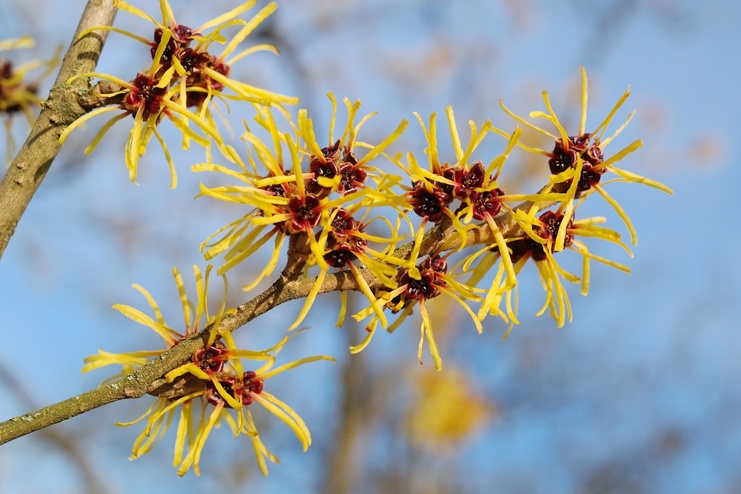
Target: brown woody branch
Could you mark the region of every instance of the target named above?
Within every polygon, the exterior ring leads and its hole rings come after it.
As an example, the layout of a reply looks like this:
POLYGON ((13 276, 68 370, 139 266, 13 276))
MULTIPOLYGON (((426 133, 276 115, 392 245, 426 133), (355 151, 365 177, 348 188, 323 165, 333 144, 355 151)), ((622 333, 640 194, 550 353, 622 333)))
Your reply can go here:
POLYGON ((65 83, 71 78, 94 70, 107 37, 107 31, 95 31, 79 39, 79 34, 84 30, 98 26, 107 26, 112 24, 118 9, 113 4, 113 0, 89 0, 68 50, 64 57, 54 85, 26 141, 0 184, 0 259, 4 252, 25 210, 45 176, 61 147, 59 137, 66 127, 94 107, 105 104, 85 80, 74 81, 70 86, 65 83))
MULTIPOLYGON (((169 350, 135 371, 114 382, 37 411, 0 423, 0 445, 4 443, 107 404, 124 399, 141 397, 148 393, 160 394, 158 388, 166 384, 163 376, 191 358, 194 353, 205 346, 212 328, 208 326, 198 333, 183 340, 169 350)), ((233 331, 272 309, 288 301, 307 297, 317 278, 301 278, 309 252, 305 236, 291 236, 288 258, 294 261, 289 262, 275 283, 255 298, 237 307, 233 313, 224 317, 219 326, 220 331, 233 331)), ((446 251, 458 248, 461 240, 459 234, 442 221, 424 235, 420 252, 421 256, 441 252, 443 244, 446 251)), ((360 287, 350 271, 344 270, 327 275, 320 289, 320 293, 354 290, 359 291, 360 287)), ((506 239, 523 235, 516 223, 506 212, 498 216, 495 220, 506 239)), ((488 226, 484 225, 468 232, 467 245, 490 244, 495 241, 488 226)), ((373 289, 383 286, 368 269, 360 269, 366 281, 373 289)), ((410 242, 397 248, 393 255, 407 259, 414 244, 410 242)), ((515 209, 530 209, 532 202, 524 202, 515 209)), ((542 208, 552 204, 541 204, 542 208)))

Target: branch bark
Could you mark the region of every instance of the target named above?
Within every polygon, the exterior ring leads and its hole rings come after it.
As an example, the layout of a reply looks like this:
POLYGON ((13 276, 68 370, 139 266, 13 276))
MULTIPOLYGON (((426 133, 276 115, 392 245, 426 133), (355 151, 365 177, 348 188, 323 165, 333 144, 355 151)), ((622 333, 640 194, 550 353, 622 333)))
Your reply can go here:
MULTIPOLYGON (((135 371, 114 382, 37 411, 0 423, 0 445, 4 443, 107 404, 124 399, 141 397, 166 383, 163 376, 191 358, 194 353, 205 346, 211 331, 210 325, 198 333, 183 340, 169 350, 135 371)), ((306 241, 299 236, 291 237, 288 259, 292 259, 274 284, 253 299, 237 307, 234 313, 222 318, 219 330, 232 332, 270 310, 288 301, 307 297, 317 278, 300 278, 308 253, 306 241)), ((422 242, 420 257, 438 252, 443 244, 447 250, 456 249, 460 244, 460 236, 442 223, 427 232, 422 242)), ((360 286, 348 270, 327 274, 319 292, 324 293, 349 290, 360 291, 360 286)), ((495 241, 487 224, 468 231, 467 245, 489 244, 495 241)), ((512 238, 523 234, 514 220, 506 212, 494 219, 505 237, 512 238)), ((370 288, 377 288, 383 286, 368 269, 360 269, 370 288)), ((405 258, 411 253, 413 241, 396 249, 393 255, 405 258)), ((532 204, 529 200, 514 208, 528 210, 532 204)), ((548 207, 553 203, 545 203, 540 207, 548 207)))
POLYGON ((89 111, 91 107, 81 106, 80 101, 88 100, 93 91, 86 80, 79 80, 69 86, 65 83, 73 76, 94 71, 107 36, 108 31, 97 31, 78 39, 83 30, 98 26, 111 25, 118 10, 113 4, 113 0, 89 0, 81 18, 70 47, 65 55, 54 85, 26 141, 0 184, 0 259, 4 252, 23 214, 49 169, 60 149, 59 138, 65 127, 89 111))

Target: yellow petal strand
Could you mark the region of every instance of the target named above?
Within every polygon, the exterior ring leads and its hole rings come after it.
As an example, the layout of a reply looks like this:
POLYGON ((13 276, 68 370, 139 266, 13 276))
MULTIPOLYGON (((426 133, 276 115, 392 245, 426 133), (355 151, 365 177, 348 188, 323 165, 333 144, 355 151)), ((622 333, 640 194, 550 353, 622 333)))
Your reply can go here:
POLYGON ((306 452, 311 442, 311 438, 302 420, 300 425, 284 410, 267 398, 269 396, 274 399, 269 393, 263 392, 260 395, 252 393, 253 398, 263 406, 271 413, 280 419, 293 430, 294 433, 301 442, 303 447, 303 451, 306 452))
POLYGON ((375 158, 399 137, 404 131, 408 125, 408 121, 403 120, 392 133, 380 143, 374 147, 360 160, 356 166, 360 166, 366 164, 375 158))
POLYGON ((162 27, 160 23, 150 16, 139 9, 122 0, 114 0, 114 5, 120 9, 144 19, 149 21, 160 27, 162 27))
POLYGON ((426 217, 420 225, 416 233, 413 247, 409 259, 406 264, 406 267, 410 269, 415 268, 420 251, 421 247, 421 243, 424 235, 424 228, 426 224, 426 217))
POLYGON ((550 119, 558 129, 562 140, 564 144, 571 142, 566 131, 560 123, 553 110, 550 103, 547 91, 543 91, 542 96, 545 104, 550 114, 550 119))
MULTIPOLYGON (((150 82, 153 75, 156 74, 160 67, 162 55, 163 55, 169 44, 169 41, 172 36, 172 31, 169 29, 164 29, 162 33, 161 39, 154 54, 152 64, 149 71, 150 77, 150 82)), ((171 67, 173 70, 175 69, 171 67)))
POLYGON ((357 125, 355 125, 346 143, 347 147, 351 149, 356 145, 356 141, 357 135, 364 124, 368 120, 379 112, 371 112, 363 117, 357 125))
POLYGON ((581 294, 584 296, 588 295, 590 284, 590 265, 589 261, 590 257, 587 255, 583 255, 582 277, 581 288, 581 294))
POLYGON ((127 317, 141 324, 149 327, 159 334, 166 342, 170 346, 174 344, 175 340, 171 334, 164 328, 166 327, 160 325, 145 314, 134 308, 120 304, 116 304, 112 307, 119 311, 127 317))
POLYGON ((157 128, 152 127, 152 131, 159 142, 164 152, 165 158, 168 164, 171 176, 171 189, 176 188, 177 184, 177 177, 174 164, 166 144, 164 140, 156 129, 157 128))
MULTIPOLYGON (((277 230, 274 228, 252 244, 253 237, 262 232, 265 226, 259 225, 251 232, 236 244, 234 246, 225 257, 226 262, 217 270, 217 275, 222 275, 229 271, 230 269, 250 256, 269 240, 277 230)), ((279 239, 282 241, 282 237, 279 239)))
POLYGON ((587 113, 588 93, 588 84, 586 72, 583 66, 580 66, 581 82, 581 115, 579 129, 579 136, 581 136, 585 133, 587 113))
MULTIPOLYGON (((74 129, 78 127, 86 121, 98 115, 108 112, 113 111, 120 110, 120 108, 113 106, 115 107, 107 107, 99 108, 88 113, 82 116, 66 127, 60 136, 59 141, 62 146, 66 140, 68 136, 74 129)), ((100 136, 95 138, 99 141, 103 134, 99 134, 100 136)), ((114 119, 113 123, 119 120, 114 119)), ((110 128, 111 123, 107 128, 110 128)), ((122 115, 126 117, 126 114, 122 115)))
MULTIPOLYGON (((202 450, 210 432, 219 416, 220 416, 224 406, 224 405, 221 401, 212 412, 206 425, 200 432, 196 441, 195 447, 192 451, 194 452, 193 466, 193 470, 196 475, 200 476, 199 462, 202 450)), ((178 475, 182 476, 188 470, 181 467, 178 471, 178 475)))
POLYGON ((359 353, 368 346, 376 330, 378 319, 377 317, 374 317, 365 329, 367 333, 365 337, 361 343, 354 346, 350 346, 350 353, 354 355, 355 354, 359 353))
POLYGON ((191 321, 190 303, 188 300, 182 276, 176 268, 173 268, 172 272, 176 282, 178 289, 182 307, 183 307, 184 319, 186 329, 186 333, 190 333, 191 321))
POLYGON ((482 127, 481 132, 478 132, 476 124, 471 120, 469 124, 471 132, 471 138, 467 147, 463 155, 458 161, 463 165, 467 165, 471 155, 476 148, 480 144, 484 137, 486 133, 486 126, 482 127))
MULTIPOLYGON (((285 234, 281 232, 278 235, 275 240, 275 247, 272 252, 270 260, 254 282, 248 285, 242 287, 243 291, 249 291, 255 288, 264 277, 271 275, 277 264, 278 260, 281 253, 281 249, 285 234)), ((270 233, 270 236, 277 230, 273 229, 270 233)))
POLYGON ((236 410, 239 410, 243 406, 241 402, 236 400, 232 395, 228 393, 217 379, 213 376, 211 376, 211 381, 214 386, 219 394, 230 406, 236 410))
POLYGON ((656 188, 665 192, 669 194, 673 195, 673 190, 670 188, 658 182, 625 170, 618 169, 614 167, 610 166, 609 169, 618 175, 632 182, 643 184, 656 188))
POLYGON ((463 300, 459 297, 452 291, 445 288, 440 287, 439 289, 444 293, 448 295, 461 305, 464 309, 469 314, 475 325, 477 331, 480 335, 483 331, 481 323, 477 316, 463 300))
POLYGON ((460 139, 455 121, 452 107, 448 106, 445 110, 450 129, 450 131, 457 160, 460 161, 464 154, 462 148, 460 139))
POLYGON ((194 31, 202 34, 205 30, 231 20, 253 7, 257 2, 257 0, 250 0, 226 13, 219 16, 205 23, 194 31))
MULTIPOLYGON (((115 83, 121 86, 131 90, 136 89, 130 83, 114 76, 107 74, 90 72, 76 75, 67 80, 65 84, 70 85, 74 81, 81 78, 90 78, 95 77, 107 80, 115 83)), ((118 108, 117 106, 112 108, 118 108)))
POLYGON ((550 267, 554 272, 562 275, 565 279, 573 283, 577 283, 581 280, 578 277, 564 270, 557 262, 553 256, 551 252, 546 249, 544 251, 548 261, 550 267))
POLYGON ((226 62, 226 64, 230 66, 245 57, 257 52, 264 51, 269 51, 277 55, 279 54, 278 49, 271 45, 267 44, 260 44, 244 50, 226 62))
POLYGON ((553 295, 552 286, 552 280, 550 276, 550 272, 548 268, 547 262, 543 261, 536 261, 536 265, 539 271, 540 278, 542 286, 546 291, 546 300, 543 306, 536 314, 536 316, 542 315, 552 302, 553 295))
POLYGON ((360 100, 356 100, 355 102, 351 104, 348 98, 344 98, 343 100, 345 104, 348 109, 348 120, 342 136, 340 140, 346 144, 354 141, 354 119, 357 112, 361 104, 360 100))
POLYGON ((295 97, 291 97, 271 92, 243 83, 231 79, 210 68, 203 69, 207 75, 228 87, 243 97, 246 101, 267 106, 272 102, 276 103, 297 104, 299 100, 295 97))
POLYGON ((507 276, 507 281, 506 288, 511 288, 515 286, 517 282, 516 276, 510 255, 509 250, 506 245, 506 242, 501 232, 489 214, 486 218, 488 224, 494 236, 507 276))
POLYGON ((383 311, 383 307, 375 297, 371 289, 362 275, 354 264, 350 263, 348 266, 363 293, 369 301, 373 310, 381 323, 382 328, 386 328, 388 325, 387 319, 383 311))
POLYGON ((315 356, 303 358, 295 361, 272 369, 266 372, 262 373, 258 373, 257 377, 260 379, 267 379, 285 371, 295 368, 304 364, 322 360, 337 362, 334 358, 329 356, 325 356, 315 356))
POLYGON ((341 304, 337 322, 335 327, 340 328, 344 325, 344 323, 347 311, 347 291, 340 291, 340 300, 341 304))
POLYGON ((0 51, 7 51, 12 50, 16 48, 30 48, 35 46, 35 40, 30 36, 25 36, 21 38, 0 41, 0 51))
POLYGON ((138 291, 143 294, 150 306, 154 310, 158 323, 163 326, 166 326, 166 324, 157 303, 155 301, 151 295, 146 289, 136 283, 131 286, 138 291))
POLYGON ((512 112, 505 106, 500 99, 500 105, 505 112, 513 118, 529 128, 544 134, 554 139, 559 139, 555 135, 541 128, 534 125, 520 117, 516 115, 512 112))
POLYGON ((307 113, 305 109, 300 109, 298 116, 299 129, 305 143, 313 155, 320 160, 326 160, 322 151, 317 142, 313 128, 313 123, 311 119, 307 118, 307 113))
POLYGON ((628 88, 615 105, 608 115, 604 120, 592 133, 593 136, 596 136, 598 132, 602 131, 597 138, 600 141, 610 122, 615 114, 631 94, 629 85, 628 88))
POLYGON ((637 242, 637 234, 635 229, 627 214, 617 202, 600 186, 594 183, 593 188, 598 191, 599 194, 603 196, 608 203, 612 206, 624 222, 629 231, 631 238, 631 243, 636 246, 637 242))
POLYGON ((421 299, 420 304, 420 310, 423 321, 421 328, 421 337, 418 352, 418 360, 422 363, 421 357, 423 342, 426 336, 435 367, 435 370, 439 371, 442 370, 442 360, 434 336, 432 329, 428 311, 427 312, 425 301, 421 299))
MULTIPOLYGON (((471 264, 483 254, 493 254, 491 255, 486 255, 476 267, 470 278, 466 281, 466 285, 471 286, 476 286, 483 277, 493 265, 495 260, 495 255, 489 250, 489 246, 486 246, 463 260, 463 272, 467 272, 470 270, 471 264)), ((460 262, 456 267, 456 269, 460 266, 460 262)))
POLYGON ((125 151, 125 163, 129 171, 129 177, 132 182, 136 183, 138 163, 143 122, 143 108, 139 108, 135 117, 135 123, 133 128, 130 132, 125 151))
POLYGON ((631 272, 630 268, 624 265, 590 253, 584 244, 578 241, 574 241, 575 250, 584 256, 588 257, 602 263, 620 270, 628 274, 631 272))
MULTIPOLYGON (((227 249, 231 247, 237 242, 240 243, 246 239, 240 239, 245 230, 250 227, 249 217, 245 217, 221 229, 208 238, 200 247, 202 252, 207 246, 209 248, 204 255, 205 260, 209 261, 227 249), (233 229, 220 240, 213 244, 207 244, 210 240, 230 227, 233 229), (237 228, 240 223, 244 223, 241 227, 237 228)), ((263 228, 250 230, 248 236, 253 235, 252 239, 247 241, 247 243, 251 242, 263 228), (257 229, 258 233, 254 233, 257 229)), ((216 272, 221 276, 222 272, 216 272)))
POLYGON ((436 136, 436 114, 432 113, 429 120, 429 131, 427 132, 428 148, 426 151, 429 156, 430 163, 434 165, 438 165, 439 163, 436 136))
MULTIPOLYGON (((509 136, 509 140, 504 152, 493 160, 492 161, 487 168, 487 171, 483 185, 485 187, 489 186, 490 181, 489 177, 493 175, 493 181, 497 180, 501 172, 506 161, 515 145, 519 144, 519 139, 522 133, 522 130, 518 125, 514 132, 509 136), (497 172, 494 172, 495 168, 497 172)), ((494 127, 489 126, 488 129, 492 129, 494 127)))
POLYGON ((600 148, 604 150, 605 147, 621 133, 627 126, 635 115, 636 111, 635 110, 630 113, 628 117, 622 126, 610 137, 599 142, 600 148))
POLYGON ((115 422, 115 425, 121 427, 125 427, 133 425, 139 422, 150 414, 155 407, 161 404, 160 400, 158 399, 146 411, 138 418, 133 421, 121 423, 122 422, 115 422))
POLYGON ((597 170, 613 164, 620 160, 629 154, 640 148, 643 144, 640 139, 635 141, 611 157, 593 168, 597 170))
POLYGON ((497 273, 489 291, 477 314, 477 318, 481 321, 483 321, 489 313, 499 315, 505 319, 507 319, 498 307, 503 293, 499 288, 503 276, 505 271, 502 263, 500 262, 497 273))
MULTIPOLYGON (((267 5, 246 24, 229 42, 220 56, 221 60, 229 55, 236 47, 240 43, 258 26, 278 8, 276 2, 272 2, 267 5)), ((250 8, 254 4, 253 0, 250 0, 250 8)))
MULTIPOLYGON (((88 155, 92 153, 96 148, 104 136, 112 127, 116 123, 125 118, 129 116, 128 113, 122 113, 122 114, 115 116, 108 121, 103 126, 96 135, 92 142, 85 148, 84 153, 88 155)), ((71 125, 76 125, 77 122, 75 122, 71 125)), ((66 132, 70 127, 64 130, 66 132)))
POLYGON ((306 301, 299 314, 296 321, 286 330, 291 331, 297 328, 309 312, 314 301, 320 290, 327 272, 327 269, 323 269, 317 277, 315 282, 307 296, 306 301))
POLYGON ((162 100, 165 107, 178 114, 186 117, 197 125, 208 135, 214 138, 218 145, 223 145, 223 139, 217 130, 212 127, 197 115, 187 110, 183 110, 180 106, 173 102, 168 100, 162 100))
POLYGON ((182 462, 183 453, 185 445, 186 437, 191 416, 191 402, 187 402, 182 405, 176 436, 175 448, 174 455, 173 466, 176 467, 182 462))
POLYGON ((202 380, 208 381, 212 378, 207 374, 199 367, 192 363, 187 363, 167 373, 165 377, 168 382, 173 382, 175 378, 183 375, 188 373, 192 374, 202 380))
POLYGON ((110 31, 118 33, 129 37, 148 45, 152 45, 152 41, 124 30, 110 26, 96 26, 84 30, 79 34, 78 39, 80 39, 94 31, 110 31))

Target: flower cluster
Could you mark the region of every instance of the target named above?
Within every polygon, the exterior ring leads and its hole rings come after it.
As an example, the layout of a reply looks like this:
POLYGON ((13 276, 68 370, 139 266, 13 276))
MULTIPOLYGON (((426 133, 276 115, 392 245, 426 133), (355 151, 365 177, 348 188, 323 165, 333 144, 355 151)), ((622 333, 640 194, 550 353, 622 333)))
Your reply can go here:
MULTIPOLYGON (((581 284, 581 293, 588 293, 592 259, 629 273, 626 266, 593 254, 580 238, 597 237, 631 252, 616 231, 600 226, 606 218, 576 218, 580 205, 595 192, 608 202, 625 223, 634 245, 637 236, 626 212, 604 189, 614 182, 642 183, 672 193, 666 186, 615 166, 643 144, 638 140, 610 156, 604 150, 624 129, 633 115, 607 139, 606 130, 630 93, 624 93, 607 117, 592 132, 586 132, 587 78, 582 68, 581 118, 577 133, 568 133, 554 113, 547 92, 542 92, 546 110, 533 112, 529 117, 549 121, 556 131, 544 129, 500 106, 519 123, 554 139, 552 151, 533 148, 520 143, 521 127, 508 131, 469 120, 470 138, 462 140, 451 106, 445 110, 453 152, 446 160, 438 145, 436 113, 427 120, 415 113, 426 139, 425 160, 411 151, 390 153, 409 123, 405 120, 376 144, 358 140, 359 131, 374 113, 359 118, 360 101, 343 100, 348 118, 336 136, 337 99, 328 92, 332 108, 328 140, 317 139, 308 111, 300 109, 294 122, 284 105, 298 102, 231 78, 231 65, 251 52, 276 49, 262 44, 233 55, 235 48, 277 7, 272 2, 247 22, 238 18, 257 3, 251 0, 195 29, 177 23, 167 0, 160 0, 161 22, 122 0, 114 0, 118 7, 156 25, 151 40, 113 27, 92 28, 118 32, 148 45, 152 64, 128 82, 110 75, 89 73, 78 77, 98 77, 115 86, 105 97, 112 105, 88 113, 64 130, 62 141, 80 124, 101 113, 117 111, 85 151, 90 152, 114 123, 131 115, 134 121, 124 157, 132 180, 136 180, 138 159, 153 136, 160 142, 176 185, 174 166, 157 126, 166 117, 181 132, 185 149, 192 141, 206 148, 206 162, 192 166, 192 172, 211 172, 212 186, 201 185, 199 195, 234 204, 236 218, 200 244, 206 261, 221 257, 217 275, 222 275, 271 247, 265 265, 242 285, 247 292, 273 274, 287 243, 288 261, 278 286, 306 301, 287 331, 300 326, 321 292, 353 289, 363 293, 369 304, 351 317, 365 322, 366 337, 351 353, 366 349, 379 326, 392 333, 418 308, 421 318, 418 360, 426 341, 436 370, 442 369, 442 357, 435 338, 428 304, 442 294, 456 301, 469 315, 479 334, 487 317, 496 316, 508 325, 505 338, 518 321, 518 275, 530 260, 536 267, 547 296, 539 315, 548 311, 560 328, 573 316, 563 280, 581 284), (550 171, 548 183, 537 193, 506 192, 499 179, 505 165, 517 148, 536 155, 550 171), (229 100, 249 101, 256 110, 255 124, 245 122, 246 158, 223 139, 216 127, 213 112, 229 100), (565 249, 582 255, 582 273, 578 276, 563 269, 554 256, 565 249), (242 26, 229 41, 221 33, 231 26, 242 26), (218 164, 211 152, 213 145, 230 164, 218 164), (211 53, 214 44, 225 45, 219 55, 211 53)), ((325 356, 305 358, 274 368, 277 355, 290 338, 264 351, 239 350, 221 323, 228 314, 223 303, 218 314, 209 316, 206 305, 210 266, 204 275, 195 267, 198 292, 196 304, 188 302, 180 275, 175 273, 185 316, 184 333, 167 327, 158 307, 147 291, 137 286, 154 310, 155 319, 129 306, 115 305, 124 315, 157 331, 169 349, 200 330, 210 328, 205 347, 165 376, 167 382, 151 392, 158 400, 140 419, 148 423, 134 445, 133 458, 149 451, 179 415, 174 462, 181 476, 191 468, 197 473, 206 438, 222 420, 237 434, 251 436, 261 470, 266 473, 266 459, 277 461, 261 442, 250 409, 257 402, 292 428, 306 450, 311 441, 307 426, 292 409, 265 390, 267 378, 314 360, 332 360, 325 356), (255 370, 245 370, 244 359, 266 362, 255 370)), ((167 350, 123 354, 102 353, 88 358, 84 371, 112 364, 121 364, 125 374, 167 350)), ((342 326, 347 312, 346 292, 342 291, 337 326, 342 326)), ((439 424, 444 437, 448 424, 439 424)))
POLYGON ((238 350, 229 331, 217 331, 222 318, 230 313, 223 302, 218 313, 212 316, 208 312, 208 280, 212 266, 208 265, 205 275, 194 265, 198 296, 195 302, 188 300, 181 275, 177 270, 173 270, 185 316, 184 333, 177 332, 166 324, 158 305, 144 288, 134 285, 146 298, 155 315, 154 319, 135 308, 118 304, 113 307, 129 318, 154 330, 166 341, 167 349, 116 354, 100 350, 99 354, 87 358, 83 372, 114 364, 122 365, 122 373, 108 381, 129 373, 201 329, 200 322, 205 321, 204 327, 211 329, 207 345, 195 353, 190 360, 167 374, 166 382, 149 393, 158 397, 151 407, 137 420, 117 425, 128 426, 146 419, 147 425, 135 441, 131 458, 136 458, 150 451, 168 430, 174 417, 178 417, 174 464, 181 476, 191 469, 200 476, 199 463, 205 443, 212 429, 223 421, 230 426, 235 435, 243 434, 251 436, 260 470, 267 476, 266 459, 277 462, 277 458, 267 450, 260 437, 253 419, 250 405, 258 403, 289 426, 300 440, 305 451, 311 443, 311 436, 303 420, 293 409, 266 390, 265 381, 271 377, 309 362, 334 359, 326 356, 309 357, 275 367, 277 355, 290 338, 284 337, 276 346, 260 351, 238 350), (265 362, 255 370, 245 370, 243 359, 265 362))
POLYGON ((34 60, 17 67, 8 57, 11 51, 18 48, 29 48, 34 46, 34 41, 31 37, 27 36, 22 38, 0 41, 0 114, 5 118, 7 137, 7 151, 9 160, 14 153, 15 145, 11 133, 11 126, 14 115, 21 113, 27 118, 30 126, 33 122, 33 109, 39 107, 41 101, 37 95, 39 82, 46 77, 58 62, 58 55, 47 61, 34 60), (35 80, 27 80, 28 73, 40 67, 46 67, 46 71, 35 80))
MULTIPOLYGON (((403 121, 394 132, 376 146, 355 141, 358 132, 370 114, 355 125, 354 119, 361 102, 350 103, 346 98, 348 120, 341 138, 334 140, 334 116, 327 145, 321 148, 316 139, 312 121, 302 109, 297 126, 293 125, 294 135, 280 131, 271 110, 263 107, 256 119, 258 124, 269 133, 272 146, 266 145, 248 127, 242 138, 250 144, 265 171, 260 172, 251 152, 249 168, 242 163, 240 171, 209 163, 193 166, 194 171, 214 171, 238 179, 242 185, 209 188, 202 185, 201 195, 251 207, 244 216, 215 233, 201 245, 207 260, 225 252, 224 263, 217 272, 224 273, 253 254, 274 235, 275 242, 271 258, 256 280, 243 288, 249 291, 274 270, 285 238, 293 238, 295 246, 308 245, 307 262, 320 267, 321 271, 301 313, 289 329, 297 328, 311 306, 330 268, 347 268, 357 281, 361 289, 378 313, 382 310, 372 291, 353 262, 360 259, 376 278, 389 285, 395 286, 389 276, 395 274, 395 268, 379 259, 388 258, 401 237, 397 236, 398 228, 382 217, 367 219, 367 212, 359 222, 354 215, 364 209, 386 205, 391 206, 402 212, 408 207, 404 198, 393 193, 392 188, 400 182, 400 177, 381 173, 368 163, 381 153, 402 133, 408 122, 403 121), (390 228, 390 238, 369 235, 365 230, 374 221, 382 221, 390 228), (360 159, 355 152, 356 146, 370 149, 360 159), (369 241, 384 246, 380 251, 371 247, 369 241), (291 166, 284 170, 286 153, 291 166)), ((336 111, 336 99, 329 93, 334 115, 336 111)))
MULTIPOLYGON (((479 333, 487 316, 497 316, 509 325, 506 336, 517 321, 517 275, 531 258, 536 265, 547 293, 542 313, 548 310, 561 327, 571 316, 571 306, 561 279, 580 284, 585 295, 589 285, 589 260, 596 260, 628 272, 627 267, 593 254, 573 236, 598 237, 621 246, 630 254, 617 232, 598 226, 605 218, 575 219, 574 213, 583 200, 596 190, 611 203, 633 232, 627 216, 603 189, 608 182, 627 181, 645 183, 669 192, 665 186, 613 166, 640 145, 640 140, 607 159, 603 149, 625 126, 603 141, 602 134, 627 95, 623 96, 606 120, 592 134, 584 133, 587 85, 584 75, 582 125, 577 137, 569 137, 553 114, 546 92, 544 96, 549 113, 535 112, 532 116, 550 119, 563 135, 559 137, 540 129, 555 139, 555 150, 549 153, 520 144, 521 129, 507 133, 486 122, 481 126, 469 121, 471 132, 468 142, 462 141, 451 107, 445 109, 455 159, 440 159, 435 113, 430 116, 428 125, 417 115, 427 142, 427 166, 422 166, 413 153, 390 155, 383 152, 404 129, 406 121, 378 145, 363 145, 371 151, 359 159, 353 148, 358 127, 353 124, 359 103, 352 105, 347 99, 348 121, 342 138, 335 141, 331 130, 327 146, 318 145, 305 110, 299 111, 298 126, 288 122, 294 132, 281 132, 270 109, 262 109, 255 121, 269 134, 271 145, 265 144, 248 128, 243 137, 250 147, 250 168, 243 164, 238 171, 211 163, 194 166, 195 171, 211 171, 240 180, 242 186, 202 187, 201 195, 251 207, 247 214, 215 233, 201 245, 207 260, 224 253, 224 262, 218 272, 222 274, 257 252, 273 235, 276 239, 270 260, 255 281, 244 287, 248 290, 274 271, 285 237, 295 239, 293 246, 308 245, 307 268, 316 265, 320 268, 300 314, 288 330, 299 327, 322 288, 330 267, 349 273, 369 301, 369 306, 353 316, 359 321, 368 318, 366 338, 350 351, 359 352, 367 346, 379 325, 391 332, 418 306, 422 317, 419 359, 426 340, 437 369, 443 367, 427 308, 428 301, 443 293, 454 298, 471 316, 479 333), (547 156, 552 176, 547 186, 535 194, 507 193, 498 182, 503 166, 516 147, 547 156), (489 133, 506 137, 502 152, 486 163, 472 157, 489 133), (553 256, 566 247, 584 256, 581 278, 563 270, 553 256), (368 217, 384 205, 398 212, 395 222, 376 212, 374 218, 387 222, 389 238, 367 235, 368 217), (385 157, 407 176, 412 185, 406 185, 403 177, 379 172, 368 164, 377 157, 385 157), (465 255, 449 274, 447 259, 472 243, 485 244, 476 253, 465 255), (400 226, 406 221, 413 241, 400 247, 400 226), (498 264, 490 288, 478 288, 479 283, 498 264), (606 171, 614 171, 620 178, 601 183, 606 171), (416 227, 408 215, 413 212, 422 219, 416 227), (369 242, 381 243, 381 249, 370 249, 369 242), (365 211, 362 221, 355 218, 356 212, 365 211), (386 312, 399 315, 391 323, 386 312), (456 279, 468 273, 465 283, 456 279), (290 155, 290 168, 283 168, 290 155), (258 160, 266 171, 258 171, 258 160), (477 311, 470 305, 479 302, 477 311)), ((343 295, 338 326, 345 318, 345 300, 343 295)), ((335 124, 336 102, 330 93, 333 108, 331 129, 335 124)), ((502 107, 526 126, 536 127, 502 107)))
POLYGON ((126 148, 125 160, 131 181, 136 182, 139 157, 145 153, 148 144, 153 136, 159 141, 170 169, 172 188, 177 184, 175 168, 166 144, 157 128, 165 117, 182 133, 183 149, 187 149, 192 141, 206 148, 210 156, 212 143, 230 160, 238 159, 233 149, 225 143, 216 126, 212 109, 220 111, 216 101, 241 100, 254 104, 269 105, 296 104, 298 99, 273 93, 230 78, 232 64, 251 53, 263 50, 278 52, 271 45, 258 45, 234 54, 237 47, 249 34, 277 8, 275 3, 268 4, 248 22, 236 17, 255 6, 256 0, 248 1, 229 12, 217 17, 194 29, 177 23, 170 6, 165 0, 160 2, 162 18, 161 22, 122 0, 115 0, 115 5, 121 9, 151 22, 156 26, 151 40, 114 27, 100 26, 82 31, 81 37, 97 30, 108 30, 126 35, 151 47, 152 63, 128 82, 115 76, 97 73, 85 73, 70 79, 69 83, 78 78, 98 77, 115 85, 113 92, 99 95, 119 104, 115 106, 104 106, 86 114, 67 127, 59 139, 63 143, 72 131, 86 121, 100 114, 111 112, 119 112, 104 125, 84 152, 89 154, 95 149, 104 135, 117 122, 129 116, 133 117, 134 123, 126 148), (228 43, 221 30, 232 26, 242 26, 228 43), (215 55, 211 52, 213 44, 226 44, 219 55, 215 55), (190 128, 191 121, 201 133, 190 128), (234 94, 223 93, 228 87, 234 94))

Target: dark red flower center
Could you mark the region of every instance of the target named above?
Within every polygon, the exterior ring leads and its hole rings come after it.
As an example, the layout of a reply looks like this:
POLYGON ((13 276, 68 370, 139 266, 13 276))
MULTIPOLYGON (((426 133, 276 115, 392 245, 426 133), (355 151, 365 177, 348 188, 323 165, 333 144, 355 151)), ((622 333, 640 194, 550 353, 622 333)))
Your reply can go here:
MULTIPOLYGON (((441 293, 440 288, 444 288, 447 285, 440 275, 447 273, 447 263, 445 259, 434 256, 428 258, 422 263, 418 267, 421 277, 419 280, 412 278, 406 271, 402 276, 400 280, 400 286, 408 285, 402 296, 406 299, 430 299, 436 297, 441 293)), ((393 302, 398 303, 399 297, 393 302)))
MULTIPOLYGON (((543 239, 550 241, 555 241, 563 219, 563 214, 558 214, 551 211, 545 211, 539 218, 541 224, 535 224, 533 228, 534 232, 543 239)), ((545 253, 544 246, 530 239, 532 254, 532 258, 536 261, 543 261, 547 257, 545 253)), ((574 218, 572 214, 567 227, 567 231, 564 241, 564 247, 570 246, 573 241, 573 235, 568 232, 572 227, 574 218)))
POLYGON ((576 168, 578 157, 582 159, 582 170, 577 189, 580 193, 589 190, 593 184, 599 183, 601 176, 606 172, 605 168, 595 168, 602 163, 604 156, 603 152, 596 142, 592 143, 592 134, 586 133, 579 136, 568 137, 570 142, 568 148, 564 144, 562 139, 557 140, 551 157, 548 162, 551 173, 555 175, 561 173, 570 168, 576 168))
POLYGON ((156 87, 158 81, 156 79, 152 80, 149 76, 139 73, 131 83, 135 87, 126 97, 123 104, 124 109, 133 114, 137 113, 139 108, 143 108, 143 118, 146 120, 151 115, 160 113, 163 107, 164 97, 168 90, 168 87, 156 87))
POLYGON ((225 355, 226 349, 222 344, 217 343, 206 349, 201 349, 197 351, 193 358, 193 362, 206 373, 210 374, 220 372, 223 370, 224 364, 228 357, 225 355))
POLYGON ((294 197, 290 199, 288 208, 292 216, 291 225, 294 232, 303 231, 318 226, 321 218, 321 200, 312 194, 308 194, 304 197, 294 197))
POLYGON ((494 217, 501 211, 501 202, 497 200, 497 197, 502 194, 501 189, 493 189, 495 190, 480 192, 474 192, 471 196, 471 202, 473 210, 473 217, 478 220, 484 220, 487 215, 494 217))
POLYGON ((433 192, 428 191, 422 182, 415 182, 413 191, 409 193, 411 197, 410 201, 415 213, 431 222, 436 223, 442 219, 444 209, 449 200, 450 196, 436 185, 433 192))

